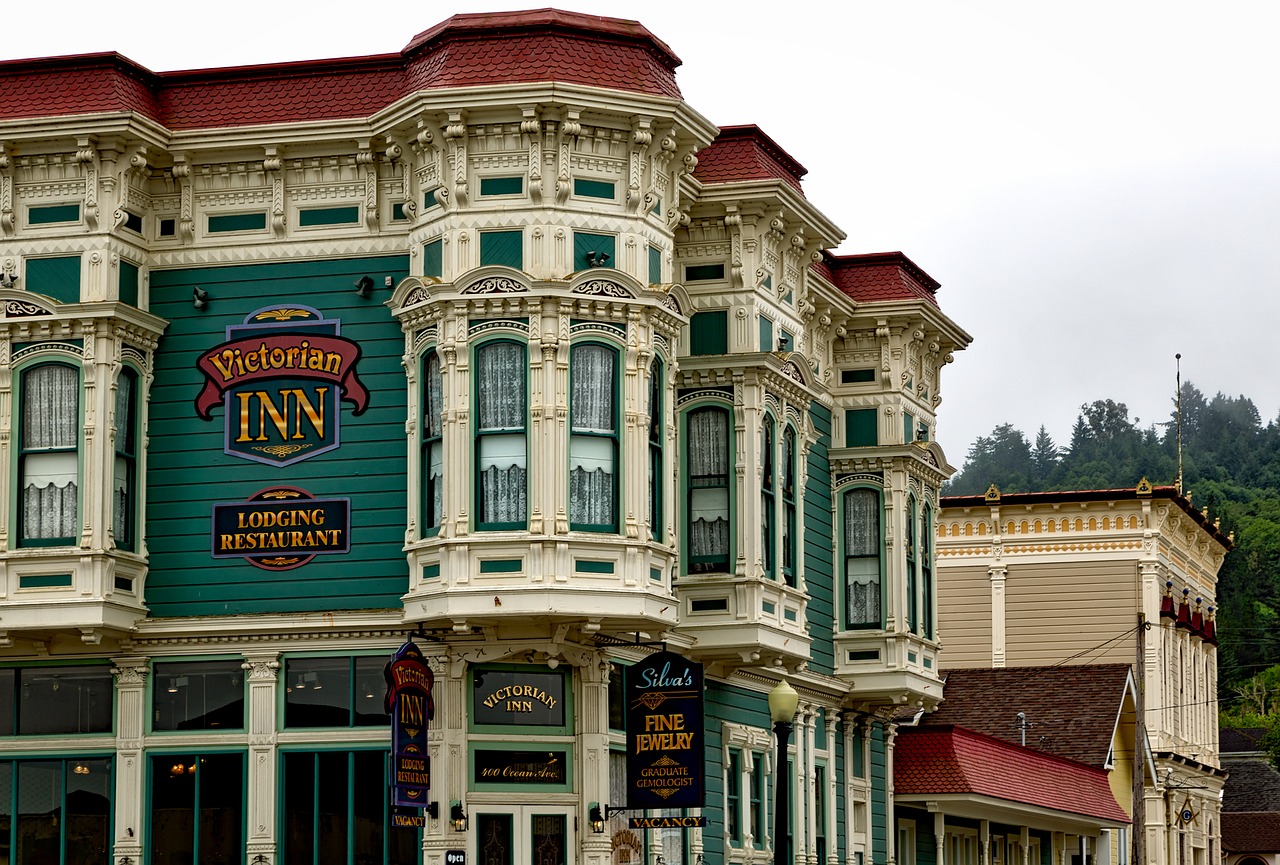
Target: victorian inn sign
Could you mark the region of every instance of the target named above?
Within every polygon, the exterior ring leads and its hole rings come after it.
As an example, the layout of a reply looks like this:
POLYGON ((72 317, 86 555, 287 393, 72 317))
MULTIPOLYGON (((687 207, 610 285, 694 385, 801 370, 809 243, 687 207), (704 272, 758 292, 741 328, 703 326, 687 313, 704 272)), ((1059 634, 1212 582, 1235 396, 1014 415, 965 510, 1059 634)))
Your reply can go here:
POLYGON ((902 253, 836 254, 843 233, 804 197, 804 168, 757 126, 716 127, 680 96, 673 50, 638 22, 547 10, 452 16, 387 55, 159 74, 116 54, 0 61, 0 476, 0 811, 0 859, 17 863, 333 863, 642 864, 907 862, 890 785, 896 713, 932 709, 942 697, 932 546, 938 491, 952 470, 936 440, 942 369, 970 338, 939 309, 936 282, 902 253), (785 678, 801 695, 790 742, 779 754, 765 695, 785 678))

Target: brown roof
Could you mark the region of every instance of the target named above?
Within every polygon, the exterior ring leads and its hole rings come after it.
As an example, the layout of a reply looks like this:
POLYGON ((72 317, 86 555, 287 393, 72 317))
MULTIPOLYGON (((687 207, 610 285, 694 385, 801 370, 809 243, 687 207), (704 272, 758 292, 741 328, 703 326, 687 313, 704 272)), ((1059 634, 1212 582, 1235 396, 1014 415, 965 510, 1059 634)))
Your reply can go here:
POLYGON ((1099 768, 1106 766, 1129 675, 1128 664, 950 670, 945 672, 944 699, 937 711, 922 717, 921 726, 959 725, 1013 744, 1020 744, 1022 733, 1016 713, 1026 713, 1026 747, 1099 768))
POLYGON ((756 125, 723 126, 713 143, 699 153, 694 177, 705 184, 759 180, 782 180, 802 193, 801 180, 808 171, 756 125))
POLYGON ((1280 812, 1237 812, 1221 814, 1222 846, 1224 851, 1235 853, 1271 853, 1280 852, 1280 812))
POLYGON ((838 255, 824 250, 820 260, 810 268, 857 302, 922 299, 937 307, 936 293, 941 285, 900 251, 851 255, 838 255))
POLYGON ((680 99, 675 73, 680 58, 638 22, 548 9, 530 11, 454 16, 415 37, 402 52, 372 56, 161 73, 155 73, 115 53, 0 62, 0 120, 95 113, 137 112, 172 129, 212 128, 318 120, 368 117, 400 98, 421 89, 558 81, 680 99))
POLYGON ((1009 744, 967 729, 945 725, 925 728, 900 727, 894 750, 893 784, 895 796, 961 794, 967 793, 1092 817, 1118 825, 1131 822, 1111 792, 1107 771, 1009 744))

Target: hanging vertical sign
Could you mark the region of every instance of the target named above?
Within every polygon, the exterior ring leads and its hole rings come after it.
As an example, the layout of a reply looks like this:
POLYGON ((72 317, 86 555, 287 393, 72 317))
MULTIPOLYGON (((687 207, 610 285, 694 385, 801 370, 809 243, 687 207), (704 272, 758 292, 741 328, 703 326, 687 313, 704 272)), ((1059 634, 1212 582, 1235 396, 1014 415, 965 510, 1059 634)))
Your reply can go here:
POLYGON ((410 640, 400 647, 383 670, 388 687, 385 699, 386 709, 392 720, 392 741, 391 745, 393 805, 424 808, 427 804, 430 781, 429 755, 427 749, 427 724, 435 715, 431 692, 434 681, 434 676, 417 646, 410 640))
POLYGON ((627 809, 665 808, 672 809, 702 807, 704 803, 704 735, 703 712, 704 678, 702 665, 670 652, 660 652, 624 670, 624 690, 626 698, 627 758, 627 809))

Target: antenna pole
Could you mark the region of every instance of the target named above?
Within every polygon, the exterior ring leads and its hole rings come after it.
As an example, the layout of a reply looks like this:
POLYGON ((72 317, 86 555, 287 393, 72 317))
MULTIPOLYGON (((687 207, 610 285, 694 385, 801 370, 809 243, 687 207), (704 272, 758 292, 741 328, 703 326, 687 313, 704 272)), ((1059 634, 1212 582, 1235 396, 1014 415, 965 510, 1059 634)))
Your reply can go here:
POLYGON ((1183 490, 1182 434, 1181 385, 1180 378, 1180 365, 1181 353, 1175 354, 1177 391, 1176 396, 1177 442, 1177 468, 1176 489, 1178 494, 1182 496, 1183 490))

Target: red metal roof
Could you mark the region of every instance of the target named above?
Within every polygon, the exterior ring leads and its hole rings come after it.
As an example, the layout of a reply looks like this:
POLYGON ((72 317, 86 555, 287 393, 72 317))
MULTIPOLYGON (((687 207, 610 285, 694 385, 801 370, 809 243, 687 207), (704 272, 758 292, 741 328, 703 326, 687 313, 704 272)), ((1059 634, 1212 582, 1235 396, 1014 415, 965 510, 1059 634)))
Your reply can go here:
POLYGON ((137 112, 175 130, 367 117, 414 90, 549 81, 590 85, 680 99, 674 72, 681 60, 638 22, 544 9, 535 11, 455 16, 420 34, 399 54, 163 73, 154 73, 114 53, 0 62, 0 120, 106 112, 137 112))
POLYGON ((890 252, 854 255, 837 255, 824 250, 822 260, 811 265, 811 269, 859 303, 877 301, 922 299, 937 307, 936 292, 941 285, 901 252, 890 252))
POLYGON ((957 726, 920 728, 900 727, 894 753, 894 787, 896 795, 974 794, 1084 816, 1115 824, 1126 824, 1131 821, 1113 797, 1106 771, 1016 746, 957 726))
POLYGON ((698 163, 693 175, 704 184, 780 179, 792 186, 803 195, 801 180, 808 171, 756 125, 721 126, 719 134, 712 144, 698 153, 698 163))

